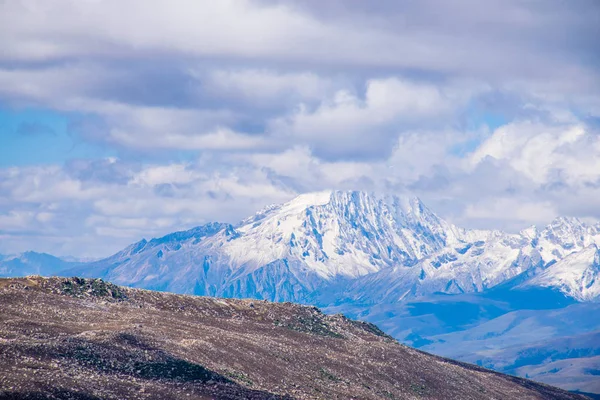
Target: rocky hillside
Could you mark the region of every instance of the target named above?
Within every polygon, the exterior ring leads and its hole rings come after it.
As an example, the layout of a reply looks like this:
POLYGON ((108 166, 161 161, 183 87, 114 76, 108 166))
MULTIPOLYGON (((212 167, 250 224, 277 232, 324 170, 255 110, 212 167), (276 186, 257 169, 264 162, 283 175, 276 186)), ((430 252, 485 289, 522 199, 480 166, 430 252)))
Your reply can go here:
POLYGON ((340 315, 326 316, 316 308, 285 303, 186 296, 119 287, 97 279, 27 277, 0 281, 0 398, 9 399, 284 399, 583 399, 584 397, 549 386, 437 357, 403 346, 371 324, 353 321, 340 315))

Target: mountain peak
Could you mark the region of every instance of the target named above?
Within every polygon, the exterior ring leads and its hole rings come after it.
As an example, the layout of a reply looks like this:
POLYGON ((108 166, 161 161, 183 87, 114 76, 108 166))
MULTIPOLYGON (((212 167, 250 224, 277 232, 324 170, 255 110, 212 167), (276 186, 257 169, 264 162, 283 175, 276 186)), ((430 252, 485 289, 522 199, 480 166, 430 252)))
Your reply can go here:
MULTIPOLYGON (((297 209, 302 210, 311 207, 323 206, 330 204, 335 207, 347 207, 351 204, 358 209, 362 209, 367 212, 382 204, 387 204, 407 215, 412 215, 419 216, 425 213, 433 214, 417 196, 411 195, 402 195, 352 190, 328 190, 326 191, 312 192, 299 195, 287 203, 283 204, 280 208, 285 209, 297 209)), ((270 209, 276 209, 274 206, 270 209)))
POLYGON ((333 191, 330 190, 326 191, 312 192, 301 194, 299 195, 283 206, 296 207, 305 207, 324 205, 329 203, 333 195, 340 192, 333 191))
POLYGON ((538 286, 555 288, 569 296, 581 301, 587 301, 592 300, 600 296, 600 254, 597 244, 592 244, 579 251, 572 253, 550 266, 540 274, 527 281, 524 286, 538 286))
POLYGON ((539 233, 539 231, 536 225, 531 225, 531 226, 520 231, 520 235, 521 235, 531 240, 532 240, 538 237, 539 233))
MULTIPOLYGON (((392 199, 397 199, 398 203, 408 210, 413 210, 417 211, 426 208, 421 199, 413 195, 398 195, 366 191, 350 190, 326 190, 322 191, 304 193, 297 196, 281 206, 298 207, 305 207, 325 205, 334 202, 355 203, 368 201, 373 202, 392 199)), ((266 206, 266 209, 276 208, 276 205, 266 206)))
POLYGON ((547 226, 546 229, 551 229, 558 230, 563 229, 570 230, 579 229, 588 226, 577 217, 565 216, 558 216, 551 221, 547 226))

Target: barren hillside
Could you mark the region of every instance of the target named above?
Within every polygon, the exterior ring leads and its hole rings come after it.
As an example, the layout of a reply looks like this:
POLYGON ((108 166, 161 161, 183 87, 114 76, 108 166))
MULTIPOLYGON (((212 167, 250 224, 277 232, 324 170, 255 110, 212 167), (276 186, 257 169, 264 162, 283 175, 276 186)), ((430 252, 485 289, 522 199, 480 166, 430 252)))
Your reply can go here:
POLYGON ((340 315, 326 316, 316 308, 285 303, 186 296, 119 287, 94 279, 30 277, 0 280, 0 398, 13 399, 277 399, 281 398, 318 399, 580 399, 584 397, 548 386, 437 357, 403 346, 372 325, 350 320, 340 315))

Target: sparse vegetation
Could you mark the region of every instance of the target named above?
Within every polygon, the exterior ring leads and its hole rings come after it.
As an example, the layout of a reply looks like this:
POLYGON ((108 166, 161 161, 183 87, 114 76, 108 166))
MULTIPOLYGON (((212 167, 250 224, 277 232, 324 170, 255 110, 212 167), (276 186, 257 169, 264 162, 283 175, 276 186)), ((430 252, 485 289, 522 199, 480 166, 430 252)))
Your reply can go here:
POLYGON ((309 311, 302 314, 304 315, 295 316, 284 321, 277 319, 274 321, 274 325, 287 328, 291 330, 304 333, 308 333, 335 338, 344 339, 343 335, 334 331, 326 321, 326 316, 317 309, 312 307, 307 309, 309 311))
POLYGON ((127 297, 119 287, 110 283, 108 283, 100 279, 87 279, 75 277, 71 278, 66 278, 62 280, 62 284, 60 291, 71 296, 81 298, 90 296, 95 297, 110 298, 116 300, 125 300, 127 297))
POLYGON ((422 396, 426 394, 426 387, 424 384, 420 383, 411 383, 410 387, 413 392, 414 393, 420 396, 422 396))
POLYGON ((245 374, 241 372, 234 371, 228 370, 230 371, 226 371, 224 375, 236 381, 240 382, 249 386, 253 386, 253 381, 245 374))
POLYGON ((286 303, 195 297, 118 287, 100 280, 29 277, 0 280, 0 399, 173 399, 328 399, 332 398, 397 399, 421 397, 433 399, 544 398, 579 400, 581 396, 550 387, 432 356, 401 345, 372 325, 351 320, 339 315, 327 316, 315 308, 286 303))
POLYGON ((323 379, 335 382, 338 382, 342 380, 339 377, 332 373, 328 370, 324 368, 320 368, 319 371, 320 377, 323 379))

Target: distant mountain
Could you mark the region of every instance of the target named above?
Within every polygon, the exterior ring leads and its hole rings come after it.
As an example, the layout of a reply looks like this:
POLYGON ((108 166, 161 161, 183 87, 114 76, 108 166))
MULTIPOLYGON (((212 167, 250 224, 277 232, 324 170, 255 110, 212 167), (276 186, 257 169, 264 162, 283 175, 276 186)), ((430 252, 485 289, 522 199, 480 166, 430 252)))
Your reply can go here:
POLYGON ((507 373, 525 376, 569 389, 595 393, 600 392, 600 380, 598 380, 600 349, 600 325, 589 315, 598 315, 600 311, 600 303, 578 303, 559 310, 520 310, 511 312, 466 330, 429 337, 431 342, 420 348, 426 351, 473 363, 507 373), (560 362, 568 361, 568 366, 560 362))
POLYGON ((74 267, 81 264, 80 262, 70 262, 45 253, 38 253, 29 251, 15 255, 0 255, 0 277, 8 277, 32 275, 40 275, 49 276, 57 274, 66 269, 74 267))
POLYGON ((456 294, 460 293, 479 292, 507 283, 516 278, 520 279, 523 285, 555 288, 576 299, 583 301, 596 299, 600 294, 599 270, 595 265, 593 252, 600 240, 599 226, 588 226, 573 218, 558 218, 540 232, 534 227, 517 234, 508 234, 497 231, 468 231, 470 241, 464 239, 461 247, 447 247, 421 260, 414 266, 398 266, 361 277, 344 289, 346 300, 363 303, 393 302, 435 293, 456 294), (574 267, 573 263, 582 258, 589 268, 574 267), (552 279, 560 270, 564 271, 562 280, 552 279), (538 273, 543 274, 538 278, 534 278, 538 273))
POLYGON ((558 289, 566 295, 570 296, 580 301, 588 301, 596 299, 600 296, 600 251, 596 244, 592 244, 582 250, 568 255, 547 268, 526 282, 522 286, 530 286, 549 287, 558 289))
POLYGON ((1 378, 0 399, 180 399, 404 399, 585 399, 584 396, 546 385, 435 356, 402 345, 371 324, 355 321, 340 315, 325 315, 317 308, 288 303, 186 296, 120 287, 96 279, 35 277, 16 279, 0 279, 0 374, 1 378))

